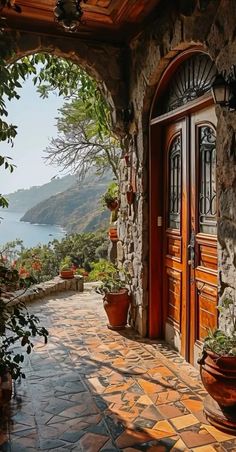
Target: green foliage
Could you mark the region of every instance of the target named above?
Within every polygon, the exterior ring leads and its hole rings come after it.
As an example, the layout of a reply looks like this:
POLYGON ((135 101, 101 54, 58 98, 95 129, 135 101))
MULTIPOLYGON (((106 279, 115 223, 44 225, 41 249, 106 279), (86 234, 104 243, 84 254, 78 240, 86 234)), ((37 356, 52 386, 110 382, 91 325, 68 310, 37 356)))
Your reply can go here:
POLYGON ((43 282, 51 279, 57 275, 59 270, 59 263, 52 248, 49 243, 49 245, 41 245, 27 249, 23 248, 15 262, 16 267, 20 272, 25 271, 32 275, 37 283, 43 282))
POLYGON ((119 190, 119 188, 117 182, 112 181, 108 186, 106 191, 102 197, 101 199, 102 201, 103 206, 110 208, 111 206, 114 202, 118 202, 119 190))
POLYGON ((15 239, 17 240, 7 242, 2 246, 0 248, 0 260, 5 261, 12 263, 17 259, 18 259, 20 255, 23 251, 24 250, 23 241, 19 239, 15 239))
POLYGON ((214 353, 221 356, 236 356, 236 309, 234 301, 231 297, 227 297, 222 301, 222 305, 218 307, 219 312, 224 315, 225 327, 225 331, 218 329, 212 331, 210 330, 207 336, 204 341, 204 350, 210 350, 214 353))
POLYGON ((47 344, 48 331, 45 328, 40 326, 38 317, 29 313, 25 304, 18 300, 18 296, 8 291, 19 289, 27 289, 35 280, 29 275, 24 273, 24 277, 13 267, 6 263, 0 265, 0 345, 0 376, 9 371, 13 379, 20 377, 26 377, 22 371, 22 365, 24 361, 24 351, 21 349, 25 349, 26 353, 30 354, 34 346, 32 339, 37 336, 42 336, 47 344), (16 343, 17 348, 13 348, 16 343))
MULTIPOLYGON (((97 287, 96 291, 101 294, 112 292, 116 293, 123 289, 128 287, 130 292, 131 286, 131 276, 128 271, 124 268, 118 268, 114 263, 104 261, 100 261, 98 264, 94 264, 94 268, 93 269, 94 273, 92 276, 97 276, 100 281, 101 279, 101 284, 97 287), (104 270, 99 272, 99 268, 104 270)), ((91 278, 91 273, 90 276, 91 278)))
POLYGON ((93 262, 92 265, 92 269, 89 275, 89 281, 101 281, 107 277, 107 274, 111 274, 111 273, 115 272, 115 268, 113 264, 109 261, 105 259, 101 259, 97 262, 93 262))
MULTIPOLYGON (((0 155, 0 167, 3 166, 5 170, 9 170, 11 174, 14 171, 15 165, 10 162, 11 159, 12 161, 11 157, 5 157, 0 155)), ((3 208, 7 208, 8 206, 8 200, 0 194, 0 207, 3 208)), ((3 134, 1 139, 1 118, 0 120, 0 141, 3 140, 3 134)))
POLYGON ((72 266, 72 258, 69 256, 65 256, 60 263, 60 270, 70 270, 72 266))
POLYGON ((56 259, 60 262, 67 256, 71 257, 73 263, 81 267, 85 261, 92 262, 97 260, 96 252, 98 247, 107 240, 105 233, 101 232, 96 233, 72 234, 64 238, 60 241, 54 240, 51 244, 52 249, 55 254, 56 259))
POLYGON ((54 240, 47 245, 41 245, 27 249, 23 247, 22 241, 18 240, 6 243, 0 250, 0 259, 4 265, 5 262, 10 262, 23 278, 29 277, 34 279, 35 284, 49 280, 58 275, 60 268, 64 265, 71 268, 72 264, 90 270, 90 262, 98 260, 100 251, 99 250, 103 247, 107 249, 107 238, 105 233, 101 232, 96 233, 74 234, 60 240, 54 240))
POLYGON ((119 140, 111 133, 111 125, 106 116, 103 124, 99 121, 96 103, 92 102, 88 108, 87 102, 84 102, 83 97, 79 97, 67 103, 59 110, 60 115, 57 119, 57 126, 58 132, 57 137, 51 140, 50 144, 46 149, 47 156, 46 159, 50 164, 63 166, 64 170, 74 171, 78 177, 83 178, 91 168, 95 169, 97 175, 101 176, 108 170, 112 170, 114 177, 118 180, 118 166, 121 152, 119 140))

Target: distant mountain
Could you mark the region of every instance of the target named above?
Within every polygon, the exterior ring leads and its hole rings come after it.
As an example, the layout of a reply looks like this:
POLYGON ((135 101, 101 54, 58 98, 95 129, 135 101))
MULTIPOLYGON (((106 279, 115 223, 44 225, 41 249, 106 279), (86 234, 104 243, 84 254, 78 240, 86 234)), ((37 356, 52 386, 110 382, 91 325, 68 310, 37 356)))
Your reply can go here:
POLYGON ((66 229, 68 233, 75 232, 86 232, 93 231, 108 224, 109 213, 107 210, 103 211, 99 202, 101 196, 106 190, 108 184, 111 180, 111 176, 109 175, 98 180, 93 174, 80 184, 75 184, 70 188, 39 203, 27 211, 21 220, 32 223, 45 224, 55 224, 60 225, 66 229))
POLYGON ((9 206, 8 210, 15 212, 25 212, 37 204, 53 195, 55 195, 66 190, 76 182, 76 176, 68 175, 61 178, 56 178, 45 184, 40 186, 34 186, 28 189, 20 189, 13 193, 5 195, 9 202, 9 206))

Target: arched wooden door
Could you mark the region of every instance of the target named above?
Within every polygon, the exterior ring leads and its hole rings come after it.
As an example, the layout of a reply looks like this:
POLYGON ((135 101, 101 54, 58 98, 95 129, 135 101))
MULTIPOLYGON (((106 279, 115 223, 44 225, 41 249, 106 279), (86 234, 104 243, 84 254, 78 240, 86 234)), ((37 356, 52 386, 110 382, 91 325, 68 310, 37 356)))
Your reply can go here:
MULTIPOLYGON (((159 192, 151 202, 151 217, 156 211, 157 219, 157 228, 153 232, 153 219, 151 223, 151 271, 153 271, 154 257, 153 246, 156 246, 156 261, 159 266, 159 276, 161 280, 158 285, 159 296, 156 300, 159 304, 158 308, 161 321, 162 334, 167 341, 180 351, 187 360, 195 364, 201 348, 201 344, 209 329, 217 326, 217 251, 216 228, 216 124, 215 110, 211 98, 208 94, 204 94, 199 100, 189 101, 185 107, 181 106, 152 120, 151 136, 154 147, 153 152, 158 154, 159 158, 155 157, 151 159, 151 169, 152 179, 155 178, 153 164, 158 161, 161 166, 157 171, 159 175, 159 182, 152 181, 152 194, 154 188, 159 192), (152 202, 157 204, 156 209, 152 202)), ((213 65, 205 54, 203 59, 205 66, 212 69, 213 65)), ((155 281, 152 274, 151 282, 155 281)))

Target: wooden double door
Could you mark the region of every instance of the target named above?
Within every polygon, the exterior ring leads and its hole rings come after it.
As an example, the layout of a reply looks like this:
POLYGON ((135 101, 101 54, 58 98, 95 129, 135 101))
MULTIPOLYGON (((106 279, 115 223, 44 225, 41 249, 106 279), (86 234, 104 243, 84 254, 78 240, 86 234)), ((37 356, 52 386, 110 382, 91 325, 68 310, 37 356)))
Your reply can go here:
POLYGON ((163 243, 164 247, 163 258, 163 312, 165 335, 166 340, 178 349, 187 360, 195 365, 201 348, 201 344, 209 329, 217 326, 217 251, 216 228, 216 132, 215 128, 216 122, 214 107, 208 107, 201 110, 190 113, 180 119, 162 126, 163 136, 164 173, 163 218, 163 243))

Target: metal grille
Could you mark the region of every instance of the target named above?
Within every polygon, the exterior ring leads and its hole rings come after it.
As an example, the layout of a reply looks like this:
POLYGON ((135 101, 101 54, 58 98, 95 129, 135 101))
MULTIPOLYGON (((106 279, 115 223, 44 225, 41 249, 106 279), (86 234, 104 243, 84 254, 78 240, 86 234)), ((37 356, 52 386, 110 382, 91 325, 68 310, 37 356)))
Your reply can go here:
POLYGON ((168 227, 176 229, 180 229, 180 220, 181 198, 181 136, 179 135, 174 138, 171 144, 169 151, 169 198, 168 221, 168 227))
POLYGON ((216 235, 216 145, 215 147, 216 139, 215 130, 209 126, 199 127, 199 150, 200 156, 199 160, 200 170, 199 197, 199 226, 200 232, 216 235))
POLYGON ((157 116, 173 110, 185 104, 190 101, 194 100, 211 90, 212 82, 214 81, 217 71, 214 63, 206 54, 196 54, 183 62, 177 69, 162 97, 158 102, 157 107, 157 116))

